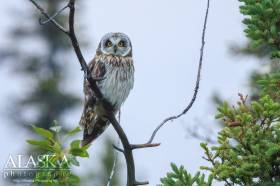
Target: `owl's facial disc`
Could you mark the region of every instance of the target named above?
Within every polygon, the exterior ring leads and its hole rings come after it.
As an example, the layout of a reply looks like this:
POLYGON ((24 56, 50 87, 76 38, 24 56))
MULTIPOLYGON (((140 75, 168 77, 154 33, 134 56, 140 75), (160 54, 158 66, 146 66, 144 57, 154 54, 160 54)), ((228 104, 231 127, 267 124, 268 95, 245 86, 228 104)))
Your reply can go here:
POLYGON ((123 56, 124 57, 131 53, 131 43, 128 37, 125 35, 121 33, 111 33, 104 36, 101 41, 101 51, 103 54, 119 56, 123 56))

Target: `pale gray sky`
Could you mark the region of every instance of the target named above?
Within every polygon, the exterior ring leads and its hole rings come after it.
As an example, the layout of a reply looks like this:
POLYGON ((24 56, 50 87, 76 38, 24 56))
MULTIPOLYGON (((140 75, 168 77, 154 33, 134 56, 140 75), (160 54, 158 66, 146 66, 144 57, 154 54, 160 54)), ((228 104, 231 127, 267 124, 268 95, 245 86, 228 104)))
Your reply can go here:
MULTIPOLYGON (((78 7, 76 25, 82 25, 82 32, 77 37, 88 42, 92 45, 84 51, 86 59, 90 60, 95 55, 95 47, 102 36, 107 32, 118 31, 127 33, 132 41, 136 73, 134 88, 122 109, 122 125, 132 143, 143 143, 148 139, 154 129, 165 117, 179 112, 184 108, 191 98, 193 91, 198 64, 202 25, 206 6, 206 0, 176 0, 172 1, 164 0, 145 0, 137 1, 121 0, 117 1, 111 0, 96 1, 98 0, 84 1, 83 7, 78 7)), ((197 118, 210 128, 216 128, 214 118, 215 113, 211 101, 211 97, 214 91, 218 91, 225 98, 232 101, 236 100, 239 92, 246 94, 247 79, 248 73, 257 67, 253 58, 241 58, 230 55, 228 47, 233 42, 240 44, 247 42, 243 33, 242 16, 239 12, 239 2, 235 0, 212 0, 210 10, 200 91, 194 106, 188 114, 179 120, 170 123, 158 133, 155 142, 160 142, 161 146, 157 148, 140 150, 134 152, 138 180, 149 180, 151 186, 155 186, 170 168, 170 162, 185 166, 192 173, 196 172, 201 165, 208 165, 202 158, 203 152, 199 146, 200 140, 186 138, 185 128, 190 125, 196 125, 197 118)), ((21 151, 28 136, 9 126, 9 120, 2 114, 0 120, 2 124, 0 128, 2 151, 0 155, 0 169, 9 154, 21 151)), ((7 88, 0 90, 0 111, 4 111, 9 102, 9 98, 15 91, 18 96, 26 87, 25 82, 12 75, 9 69, 1 67, 0 72, 0 85, 7 88)), ((7 14, 9 8, 17 3, 17 9, 21 9, 23 13, 30 11, 31 6, 28 1, 16 1, 12 2, 2 0, 2 5, 0 9, 0 45, 5 44, 4 33, 8 31, 9 27, 15 20, 7 14)), ((69 80, 66 85, 67 89, 82 97, 82 83, 83 75, 73 53, 68 57, 75 59, 70 65, 69 80)), ((81 165, 77 170, 82 172, 84 167, 98 167, 97 156, 101 151, 104 138, 103 136, 91 145, 90 154, 90 159, 82 160, 81 165)), ((72 127, 78 122, 83 106, 64 117, 72 127)), ((111 127, 106 134, 115 134, 111 127)))

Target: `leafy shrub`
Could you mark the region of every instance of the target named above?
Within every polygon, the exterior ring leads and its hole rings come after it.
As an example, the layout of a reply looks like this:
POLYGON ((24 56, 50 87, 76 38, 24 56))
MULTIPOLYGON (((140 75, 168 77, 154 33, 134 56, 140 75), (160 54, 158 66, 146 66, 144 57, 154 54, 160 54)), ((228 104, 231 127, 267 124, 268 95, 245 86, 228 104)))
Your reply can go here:
POLYGON ((84 158, 89 157, 87 150, 89 146, 80 147, 80 140, 75 140, 70 143, 67 147, 64 147, 66 140, 70 137, 80 132, 80 128, 78 127, 71 130, 66 133, 62 132, 61 126, 58 125, 56 121, 53 126, 48 130, 34 126, 32 126, 35 133, 39 134, 43 139, 39 140, 31 139, 26 141, 30 144, 34 146, 39 149, 43 153, 38 164, 36 168, 37 172, 33 182, 45 186, 53 186, 76 185, 80 181, 78 176, 71 172, 71 166, 79 166, 79 163, 76 157, 80 157, 84 158))
MULTIPOLYGON (((248 101, 246 96, 239 94, 240 99, 235 106, 231 106, 226 101, 218 107, 218 113, 215 118, 219 120, 225 125, 218 134, 217 139, 217 144, 210 147, 207 143, 201 143, 201 146, 204 150, 205 155, 203 158, 209 162, 212 166, 200 166, 201 170, 208 171, 210 175, 208 180, 212 181, 212 178, 217 181, 223 182, 227 185, 242 185, 246 186, 263 185, 280 185, 280 101, 279 103, 280 93, 279 89, 280 83, 279 72, 271 75, 268 75, 258 82, 261 89, 259 99, 254 101, 248 101)), ((200 175, 192 177, 183 167, 177 168, 172 164, 173 173, 168 173, 166 177, 161 179, 164 186, 175 185, 181 186, 204 185, 211 185, 212 182, 204 182, 204 175, 200 175), (196 182, 197 178, 201 178, 200 182, 196 182)))
POLYGON ((161 179, 162 186, 191 186, 195 184, 195 185, 200 186, 211 186, 213 178, 214 177, 210 176, 209 177, 207 181, 205 181, 205 175, 198 172, 193 176, 186 171, 182 165, 179 169, 175 164, 171 163, 172 170, 173 171, 169 173, 168 172, 166 177, 161 179))

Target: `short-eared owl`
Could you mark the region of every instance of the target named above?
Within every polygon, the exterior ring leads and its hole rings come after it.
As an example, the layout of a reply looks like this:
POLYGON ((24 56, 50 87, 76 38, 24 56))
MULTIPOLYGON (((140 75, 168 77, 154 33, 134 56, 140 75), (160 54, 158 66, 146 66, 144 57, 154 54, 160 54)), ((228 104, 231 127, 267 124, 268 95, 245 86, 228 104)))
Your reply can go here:
MULTIPOLYGON (((109 33, 102 37, 102 38, 97 49, 96 54, 94 58, 89 64, 89 68, 93 77, 102 77, 103 80, 96 82, 101 91, 104 97, 113 107, 115 115, 128 96, 130 91, 133 87, 134 81, 134 69, 132 57, 132 47, 131 42, 128 36, 122 33, 109 33)), ((88 144, 98 137, 107 127, 109 125, 109 121, 104 117, 104 112, 99 104, 96 100, 93 92, 90 88, 88 83, 86 79, 84 81, 84 87, 85 101, 84 110, 80 121, 80 125, 84 128, 84 134, 82 142, 83 146, 88 144)))

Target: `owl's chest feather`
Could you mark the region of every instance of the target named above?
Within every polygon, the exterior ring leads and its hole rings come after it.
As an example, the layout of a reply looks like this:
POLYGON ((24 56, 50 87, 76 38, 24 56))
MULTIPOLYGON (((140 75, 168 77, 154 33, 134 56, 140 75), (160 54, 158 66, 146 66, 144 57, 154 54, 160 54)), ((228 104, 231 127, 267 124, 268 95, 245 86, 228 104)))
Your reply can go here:
POLYGON ((134 69, 133 65, 128 63, 124 63, 121 65, 115 65, 111 63, 105 63, 106 72, 105 75, 105 79, 98 84, 103 95, 105 99, 109 101, 115 108, 115 109, 119 109, 124 102, 128 96, 130 91, 133 87, 134 81, 134 69))

